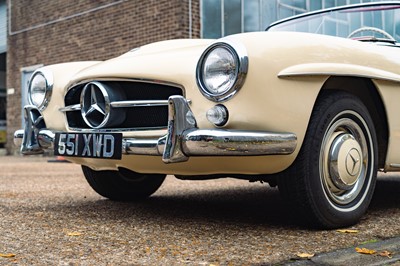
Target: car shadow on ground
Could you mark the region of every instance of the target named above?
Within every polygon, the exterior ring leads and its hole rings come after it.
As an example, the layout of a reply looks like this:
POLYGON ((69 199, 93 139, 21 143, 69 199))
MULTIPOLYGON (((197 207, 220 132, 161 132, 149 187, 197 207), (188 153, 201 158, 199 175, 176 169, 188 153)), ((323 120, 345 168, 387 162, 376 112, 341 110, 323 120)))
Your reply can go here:
MULTIPOLYGON (((178 222, 184 222, 202 224, 214 223, 221 224, 230 224, 248 226, 274 227, 296 229, 304 229, 308 228, 293 217, 280 196, 277 188, 272 188, 266 186, 244 187, 216 189, 209 188, 196 191, 191 190, 172 194, 155 194, 148 199, 137 202, 118 202, 105 199, 92 199, 88 198, 75 202, 74 206, 62 205, 53 206, 52 210, 75 213, 80 212, 83 216, 92 217, 102 216, 121 221, 146 221, 151 220, 171 224, 178 222)), ((367 215, 373 217, 387 209, 400 208, 400 197, 397 196, 400 191, 400 179, 390 178, 378 178, 375 193, 367 215)))
POLYGON ((400 208, 400 176, 395 176, 391 174, 390 176, 384 175, 378 177, 373 198, 372 199, 369 209, 370 212, 377 211, 377 210, 382 211, 382 210, 396 208, 396 209, 400 208))
POLYGON ((271 188, 267 185, 248 188, 231 188, 214 190, 212 188, 199 191, 180 192, 176 194, 155 194, 148 199, 136 202, 118 202, 105 199, 95 199, 91 200, 91 197, 76 201, 73 206, 61 205, 58 204, 51 207, 52 211, 61 211, 65 213, 71 212, 80 215, 97 217, 103 215, 112 219, 131 221, 132 219, 141 221, 156 220, 160 220, 166 223, 182 222, 199 223, 205 224, 211 222, 216 223, 242 225, 291 227, 296 226, 284 205, 277 188, 271 188))

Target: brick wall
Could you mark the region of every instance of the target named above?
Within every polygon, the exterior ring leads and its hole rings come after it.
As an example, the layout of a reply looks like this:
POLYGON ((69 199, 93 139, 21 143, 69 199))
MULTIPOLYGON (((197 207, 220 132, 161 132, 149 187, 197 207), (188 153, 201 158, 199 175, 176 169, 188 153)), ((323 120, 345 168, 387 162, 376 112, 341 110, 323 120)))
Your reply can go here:
POLYGON ((15 88, 15 93, 7 96, 7 142, 6 146, 9 153, 15 153, 12 139, 14 131, 20 128, 21 106, 21 68, 41 64, 45 65, 69 61, 86 60, 104 60, 121 54, 133 48, 144 44, 167 39, 188 38, 191 32, 193 38, 200 38, 200 15, 199 0, 127 0, 123 1, 111 0, 8 0, 8 5, 12 7, 8 12, 8 16, 11 23, 11 33, 8 37, 7 68, 7 88, 15 88), (189 5, 190 1, 192 10, 192 30, 189 29, 189 5))

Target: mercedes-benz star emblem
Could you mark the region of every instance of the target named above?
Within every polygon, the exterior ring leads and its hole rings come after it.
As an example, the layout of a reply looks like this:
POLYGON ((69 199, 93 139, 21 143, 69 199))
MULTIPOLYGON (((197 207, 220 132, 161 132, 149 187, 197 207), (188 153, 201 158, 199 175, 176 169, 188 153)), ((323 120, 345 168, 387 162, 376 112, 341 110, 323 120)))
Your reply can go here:
POLYGON ((360 170, 361 166, 361 162, 360 164, 361 158, 360 153, 355 149, 354 148, 349 151, 347 156, 346 159, 346 169, 348 173, 350 176, 354 176, 358 174, 360 170))
POLYGON ((109 118, 110 112, 110 100, 107 91, 101 83, 97 82, 91 82, 86 84, 82 91, 81 98, 81 113, 84 120, 86 124, 92 128, 100 128, 106 125, 109 118))

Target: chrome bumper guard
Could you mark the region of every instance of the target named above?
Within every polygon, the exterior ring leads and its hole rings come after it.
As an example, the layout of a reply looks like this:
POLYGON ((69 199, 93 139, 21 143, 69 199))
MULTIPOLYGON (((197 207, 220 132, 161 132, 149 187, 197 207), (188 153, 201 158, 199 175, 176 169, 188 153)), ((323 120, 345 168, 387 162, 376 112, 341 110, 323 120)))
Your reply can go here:
MULTIPOLYGON (((290 154, 295 150, 297 143, 296 135, 292 133, 280 133, 260 131, 229 130, 221 129, 201 129, 197 128, 196 121, 187 101, 183 96, 171 96, 168 101, 169 106, 168 129, 167 134, 159 139, 123 138, 122 148, 123 154, 147 155, 162 156, 163 162, 168 163, 185 162, 192 156, 245 156, 268 155, 281 155, 290 154)), ((17 130, 14 134, 14 143, 21 148, 21 153, 25 155, 33 155, 42 153, 46 150, 54 149, 55 132, 47 129, 44 119, 39 110, 34 106, 29 105, 24 108, 25 125, 25 129, 17 130)))

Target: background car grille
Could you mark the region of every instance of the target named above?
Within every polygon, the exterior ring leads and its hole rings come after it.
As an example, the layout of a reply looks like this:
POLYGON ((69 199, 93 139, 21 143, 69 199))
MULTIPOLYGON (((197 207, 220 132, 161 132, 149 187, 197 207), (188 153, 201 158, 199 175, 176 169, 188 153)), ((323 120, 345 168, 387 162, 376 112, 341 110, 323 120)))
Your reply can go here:
MULTIPOLYGON (((173 95, 183 95, 183 90, 179 87, 168 84, 156 83, 150 83, 138 81, 99 81, 112 90, 114 88, 123 91, 126 97, 125 101, 149 101, 168 100, 169 97, 173 95)), ((126 130, 130 129, 134 130, 147 129, 158 129, 167 127, 168 119, 168 105, 146 104, 148 105, 136 107, 127 107, 123 108, 126 113, 126 118, 121 123, 110 128, 103 128, 107 130, 126 130)), ((65 108, 70 110, 65 111, 69 127, 72 129, 92 129, 85 122, 82 116, 80 105, 81 92, 87 83, 83 83, 69 89, 65 97, 65 108)))

